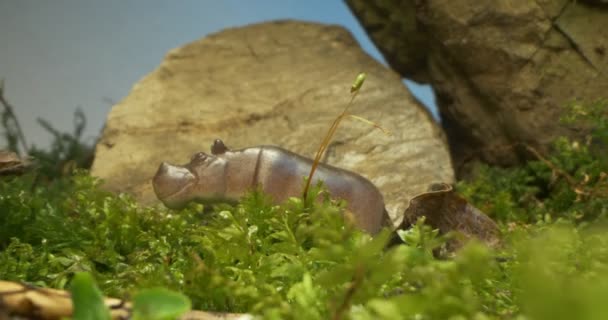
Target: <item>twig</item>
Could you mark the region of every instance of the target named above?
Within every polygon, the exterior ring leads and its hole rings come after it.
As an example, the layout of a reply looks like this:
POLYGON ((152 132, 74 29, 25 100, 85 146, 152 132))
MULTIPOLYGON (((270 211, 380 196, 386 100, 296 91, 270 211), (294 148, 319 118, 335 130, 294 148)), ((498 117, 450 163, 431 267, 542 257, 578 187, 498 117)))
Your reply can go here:
POLYGON ((484 151, 491 150, 496 151, 501 150, 505 150, 514 149, 519 146, 523 146, 526 150, 533 154, 535 157, 557 173, 565 177, 568 182, 572 185, 579 185, 574 178, 564 171, 556 166, 542 155, 537 149, 526 143, 522 142, 515 142, 510 144, 504 145, 492 145, 487 147, 481 148, 473 152, 471 152, 463 158, 457 168, 460 169, 469 161, 475 158, 476 154, 478 154, 484 151))
MULTIPOLYGON (((597 184, 591 192, 585 191, 581 188, 587 182, 585 181, 579 182, 571 175, 562 169, 557 166, 544 156, 535 148, 527 143, 521 142, 516 142, 508 145, 498 146, 492 146, 481 149, 477 151, 480 152, 483 150, 490 150, 513 149, 518 146, 522 146, 529 152, 537 159, 551 169, 555 174, 564 178, 568 184, 573 190, 578 195, 590 196, 596 194, 598 186, 597 184)), ((472 159, 474 153, 472 153, 463 160, 459 166, 459 170, 465 164, 468 159, 472 159)), ((603 178, 600 176, 600 180, 603 178)))
POLYGON ((360 287, 364 277, 365 269, 362 265, 359 265, 355 271, 354 276, 353 274, 353 279, 348 287, 344 298, 342 302, 333 315, 331 320, 339 320, 343 318, 344 314, 349 308, 351 304, 352 299, 355 293, 360 287))
POLYGON ((577 188, 579 184, 573 177, 563 170, 554 165, 554 164, 547 159, 539 152, 533 147, 527 144, 523 144, 524 147, 529 151, 538 159, 559 175, 563 176, 567 181, 573 188, 577 188))
POLYGON ((26 140, 25 136, 18 120, 14 112, 14 110, 10 103, 6 99, 4 95, 4 82, 3 78, 0 82, 0 102, 4 107, 7 113, 14 122, 17 130, 17 133, 21 142, 23 149, 23 153, 27 153, 29 149, 26 140))

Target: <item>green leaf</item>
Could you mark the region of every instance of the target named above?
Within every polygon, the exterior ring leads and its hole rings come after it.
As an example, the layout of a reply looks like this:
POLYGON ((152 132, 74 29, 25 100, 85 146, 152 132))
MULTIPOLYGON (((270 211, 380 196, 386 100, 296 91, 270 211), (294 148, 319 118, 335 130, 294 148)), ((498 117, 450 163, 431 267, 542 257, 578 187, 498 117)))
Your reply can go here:
POLYGON ((134 296, 133 303, 133 319, 136 320, 140 319, 153 320, 173 319, 178 317, 191 309, 191 303, 188 297, 182 294, 163 288, 152 288, 140 291, 134 296))
POLYGON ((102 295, 95 283, 93 277, 88 273, 85 272, 81 273, 77 273, 73 278, 70 291, 71 291, 73 307, 73 320, 107 320, 111 319, 109 309, 105 306, 102 295))

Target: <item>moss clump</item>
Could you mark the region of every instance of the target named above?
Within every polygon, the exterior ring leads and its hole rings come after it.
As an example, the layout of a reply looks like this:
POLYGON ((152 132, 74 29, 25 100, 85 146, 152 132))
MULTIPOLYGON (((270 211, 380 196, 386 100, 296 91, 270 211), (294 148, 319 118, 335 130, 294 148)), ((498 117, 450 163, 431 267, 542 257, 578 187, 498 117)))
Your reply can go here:
POLYGON ((171 211, 161 207, 139 207, 130 197, 113 195, 98 189, 99 182, 83 171, 57 179, 45 185, 33 184, 33 177, 27 176, 0 181, 0 279, 31 282, 40 285, 66 289, 75 273, 86 270, 93 275, 104 294, 123 297, 145 287, 161 286, 184 293, 192 300, 193 308, 206 310, 256 313, 268 319, 593 319, 608 317, 608 311, 603 299, 608 293, 608 233, 605 228, 608 199, 606 180, 608 156, 594 151, 594 141, 577 143, 560 138, 552 155, 513 169, 482 168, 475 180, 457 186, 473 203, 499 221, 505 235, 504 248, 491 250, 478 243, 470 243, 451 259, 437 259, 432 252, 446 241, 421 221, 401 235, 405 243, 386 249, 387 231, 372 239, 343 220, 340 206, 328 201, 318 204, 311 202, 321 191, 320 186, 312 190, 308 200, 292 199, 280 206, 271 205, 265 196, 257 192, 250 193, 238 206, 219 205, 203 212, 201 205, 193 205, 181 211, 171 211))
POLYGON ((480 165, 477 173, 471 181, 460 181, 457 189, 483 211, 498 221, 518 223, 533 223, 544 220, 562 218, 578 222, 593 221, 608 214, 607 200, 608 194, 608 101, 599 101, 585 107, 575 103, 568 106, 568 111, 562 121, 565 125, 575 123, 590 128, 591 134, 581 141, 564 138, 557 139, 553 144, 553 152, 548 156, 544 156, 530 146, 525 146, 537 160, 531 161, 520 167, 504 169, 480 165))
MULTIPOLYGON (((471 302, 481 273, 468 266, 473 262, 488 261, 489 253, 481 247, 475 247, 464 254, 475 258, 452 261, 436 261, 431 250, 442 243, 431 229, 421 224, 407 232, 408 245, 397 246, 387 251, 383 250, 389 235, 387 231, 374 239, 345 223, 339 212, 341 208, 328 202, 311 208, 298 199, 292 199, 283 206, 272 206, 261 193, 252 193, 237 207, 220 206, 213 212, 201 215, 199 205, 177 212, 172 212, 162 208, 140 208, 128 197, 111 195, 98 189, 96 180, 82 172, 71 177, 55 181, 53 185, 26 193, 30 181, 22 178, 0 183, 0 209, 9 214, 2 216, 1 226, 13 225, 3 230, 0 255, 0 278, 62 288, 66 287, 75 272, 88 271, 94 275, 102 291, 107 295, 122 296, 138 288, 161 285, 183 292, 191 298, 195 308, 208 310, 261 313, 270 318, 326 318, 338 314, 351 314, 361 318, 375 315, 379 306, 389 301, 398 307, 406 294, 419 300, 408 313, 469 314, 480 307, 479 302, 471 302), (432 311, 439 303, 434 299, 449 291, 455 301, 468 302, 460 304, 447 301, 441 311, 432 311), (465 281, 437 281, 441 278, 465 281)), ((311 193, 312 200, 320 191, 317 187, 311 193)))
POLYGON ((237 207, 219 206, 212 213, 200 214, 200 206, 193 206, 177 213, 161 208, 140 208, 128 197, 111 195, 98 189, 96 180, 82 172, 72 177, 56 181, 49 187, 28 192, 29 182, 25 177, 1 182, 2 238, 0 245, 0 278, 62 288, 67 286, 74 273, 89 270, 96 278, 103 293, 120 297, 139 288, 161 285, 182 292, 191 298, 195 308, 208 310, 257 313, 271 319, 326 319, 337 315, 354 319, 396 319, 421 317, 430 319, 460 318, 513 318, 520 314, 548 316, 563 306, 563 314, 573 314, 569 309, 604 312, 595 295, 608 293, 607 253, 608 236, 596 222, 592 227, 574 224, 564 217, 556 222, 541 221, 524 227, 514 227, 507 234, 507 244, 504 250, 493 252, 475 242, 466 247, 452 260, 437 260, 431 250, 444 243, 437 233, 420 222, 404 234, 405 244, 384 250, 387 232, 373 239, 345 224, 338 212, 340 208, 327 202, 310 210, 297 198, 281 206, 272 206, 260 193, 252 193, 237 207))
POLYGON ((124 195, 116 196, 100 190, 98 186, 99 182, 84 172, 79 172, 74 175, 58 179, 45 186, 38 186, 31 190, 33 177, 28 176, 0 182, 0 209, 3 213, 0 218, 0 278, 11 280, 26 280, 36 284, 64 288, 74 272, 92 271, 99 281, 106 294, 120 294, 147 278, 179 277, 167 261, 186 261, 188 252, 173 250, 178 247, 185 247, 191 244, 189 235, 194 236, 198 221, 193 211, 184 210, 178 217, 167 211, 150 208, 139 208, 132 199, 124 195))

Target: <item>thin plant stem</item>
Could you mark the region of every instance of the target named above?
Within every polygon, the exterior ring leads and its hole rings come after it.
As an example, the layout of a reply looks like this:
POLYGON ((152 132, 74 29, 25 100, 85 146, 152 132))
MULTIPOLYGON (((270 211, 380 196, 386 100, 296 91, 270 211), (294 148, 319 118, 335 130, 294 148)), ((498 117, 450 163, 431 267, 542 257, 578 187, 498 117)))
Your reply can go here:
MULTIPOLYGON (((29 149, 27 144, 26 139, 20 124, 15 114, 12 106, 6 99, 4 95, 4 80, 0 80, 0 102, 4 107, 8 115, 14 122, 20 142, 21 142, 24 153, 27 153, 29 149)), ((22 154, 18 152, 21 156, 22 154)))
POLYGON ((333 122, 323 140, 315 156, 313 164, 311 170, 307 179, 305 187, 303 193, 303 198, 306 199, 307 197, 311 182, 314 174, 320 162, 320 160, 327 148, 331 139, 336 131, 342 119, 347 116, 347 112, 357 95, 359 91, 357 90, 352 93, 351 98, 349 102, 342 112, 333 122))

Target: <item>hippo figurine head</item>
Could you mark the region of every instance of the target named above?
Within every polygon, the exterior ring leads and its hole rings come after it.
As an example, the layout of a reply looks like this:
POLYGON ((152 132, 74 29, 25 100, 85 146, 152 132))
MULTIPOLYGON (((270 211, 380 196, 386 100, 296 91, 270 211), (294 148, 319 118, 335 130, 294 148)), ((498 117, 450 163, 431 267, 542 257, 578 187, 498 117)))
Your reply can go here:
POLYGON ((190 201, 208 202, 223 201, 226 187, 226 167, 227 161, 218 155, 225 152, 227 149, 221 140, 216 140, 211 149, 213 154, 208 154, 204 152, 199 152, 193 155, 189 163, 182 165, 173 165, 165 162, 161 163, 152 181, 155 194, 167 207, 177 209, 184 207, 190 201))

